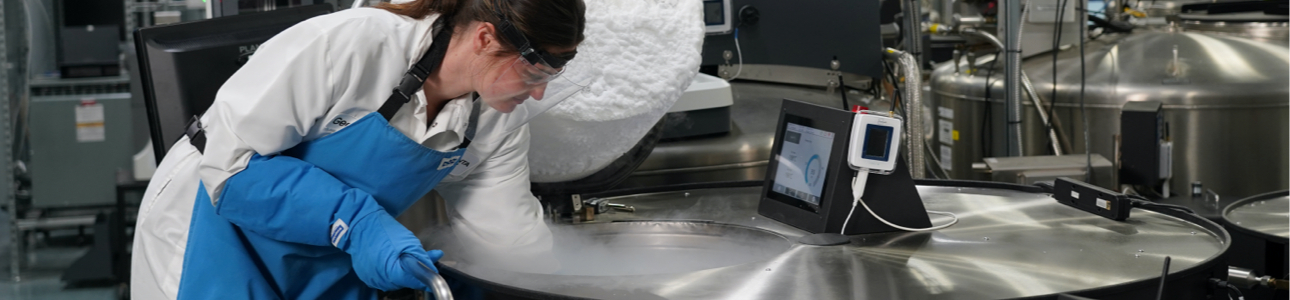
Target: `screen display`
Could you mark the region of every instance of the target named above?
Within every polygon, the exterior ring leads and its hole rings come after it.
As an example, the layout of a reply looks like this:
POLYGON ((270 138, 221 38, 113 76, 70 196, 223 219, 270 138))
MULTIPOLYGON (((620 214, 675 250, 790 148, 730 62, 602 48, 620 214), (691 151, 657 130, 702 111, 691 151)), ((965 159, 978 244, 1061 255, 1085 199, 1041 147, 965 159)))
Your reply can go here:
POLYGON ((723 2, 721 1, 704 1, 704 5, 703 9, 704 15, 705 25, 721 25, 725 23, 724 19, 723 2))
POLYGON ((835 133, 793 123, 787 123, 780 152, 777 158, 778 166, 771 191, 818 206, 823 189, 835 133))
POLYGON ((888 161, 888 152, 893 131, 892 127, 873 124, 868 124, 866 128, 865 141, 863 147, 862 158, 875 160, 888 161))

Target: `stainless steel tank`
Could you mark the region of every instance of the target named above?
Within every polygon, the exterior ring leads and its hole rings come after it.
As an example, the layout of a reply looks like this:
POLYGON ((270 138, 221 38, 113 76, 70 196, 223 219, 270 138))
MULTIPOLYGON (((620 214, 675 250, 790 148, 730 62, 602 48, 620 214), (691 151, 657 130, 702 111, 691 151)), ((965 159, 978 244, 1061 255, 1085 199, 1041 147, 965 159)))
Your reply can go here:
MULTIPOLYGON (((1114 221, 1059 204, 1037 187, 992 183, 924 181, 917 188, 927 209, 956 213, 961 220, 951 227, 931 232, 894 232, 850 236, 850 244, 835 246, 812 246, 794 242, 808 232, 757 215, 761 187, 718 187, 688 190, 668 190, 611 197, 606 200, 634 206, 636 211, 599 215, 593 223, 553 226, 556 253, 565 268, 553 272, 533 273, 505 271, 504 266, 487 266, 488 258, 472 258, 468 249, 455 249, 450 230, 431 230, 420 234, 431 248, 446 250, 439 269, 447 277, 460 283, 461 294, 482 293, 482 298, 565 299, 950 299, 1055 298, 1055 294, 1066 293, 1099 299, 1155 299, 1165 256, 1172 257, 1163 299, 1203 299, 1222 296, 1223 291, 1207 288, 1206 279, 1225 274, 1229 235, 1218 225, 1197 216, 1170 210, 1133 209, 1127 222, 1114 221)), ((941 224, 949 218, 934 215, 931 222, 941 224)))
MULTIPOLYGON (((1232 239, 1228 261, 1231 266, 1250 269, 1255 274, 1283 278, 1290 274, 1290 264, 1287 260, 1290 256, 1290 223, 1286 222, 1290 214, 1290 191, 1283 190, 1258 195, 1243 199, 1229 205, 1223 210, 1222 217, 1223 226, 1228 230, 1232 239)), ((1288 296, 1285 290, 1272 291, 1266 288, 1256 288, 1245 294, 1251 299, 1284 299, 1288 296)))
MULTIPOLYGON (((1141 32, 1125 35, 1107 35, 1086 44, 1086 80, 1085 99, 1092 152, 1114 159, 1114 136, 1119 134, 1120 108, 1128 101, 1161 101, 1174 143, 1172 191, 1184 191, 1190 182, 1199 181, 1221 194, 1241 197, 1272 190, 1285 189, 1290 178, 1289 118, 1287 100, 1290 95, 1290 49, 1285 41, 1262 41, 1218 34, 1174 30, 1141 32)), ((939 128, 931 140, 942 161, 947 157, 953 178, 985 180, 984 176, 973 171, 971 164, 989 156, 1002 156, 1004 141, 1002 68, 998 62, 990 72, 992 56, 977 58, 974 69, 966 62, 958 64, 946 63, 937 67, 930 79, 932 112, 939 111, 937 120, 951 125, 952 129, 939 128), (941 137, 955 131, 957 136, 941 137)), ((1074 153, 1084 153, 1084 124, 1079 108, 1079 52, 1073 47, 1060 52, 1057 59, 1057 98, 1051 101, 1053 60, 1047 53, 1023 60, 1023 68, 1045 102, 1055 102, 1054 115, 1063 126, 1074 153)), ((1045 155, 1048 140, 1032 102, 1024 101, 1024 150, 1026 155, 1045 155)))

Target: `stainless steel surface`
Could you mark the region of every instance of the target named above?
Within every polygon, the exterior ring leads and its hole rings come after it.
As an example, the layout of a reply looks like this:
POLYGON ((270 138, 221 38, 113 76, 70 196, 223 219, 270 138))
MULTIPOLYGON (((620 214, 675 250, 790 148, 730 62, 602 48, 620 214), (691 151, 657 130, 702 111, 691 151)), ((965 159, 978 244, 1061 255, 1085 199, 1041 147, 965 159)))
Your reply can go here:
MULTIPOLYGON (((448 251, 441 264, 485 281, 520 289, 576 297, 612 299, 990 299, 1035 296, 1095 288, 1157 278, 1164 256, 1172 256, 1171 273, 1177 273, 1208 262, 1226 249, 1224 236, 1180 219, 1136 208, 1128 222, 1116 222, 1058 204, 1046 195, 995 189, 920 186, 919 191, 928 210, 949 211, 959 215, 960 223, 950 228, 926 233, 888 233, 852 236, 850 245, 825 247, 794 244, 784 249, 779 241, 747 246, 747 251, 767 250, 778 254, 740 264, 699 270, 628 276, 588 276, 512 273, 475 266, 461 259, 462 252, 448 251)), ((794 239, 806 233, 760 216, 755 212, 761 188, 726 188, 625 196, 610 199, 638 207, 638 212, 601 215, 597 222, 616 220, 708 220, 720 223, 752 227, 794 239)), ((447 229, 420 235, 431 241, 451 241, 447 229)), ((633 272, 629 266, 606 265, 622 272, 633 272)), ((594 225, 599 226, 639 226, 646 223, 594 225)), ((934 214, 933 224, 946 221, 934 214)), ((593 232, 610 227, 591 227, 593 232)), ((683 242, 662 240, 668 244, 683 242)))
POLYGON ((1251 271, 1253 270, 1230 266, 1229 266, 1227 280, 1230 283, 1239 287, 1248 289, 1256 285, 1266 285, 1266 279, 1262 279, 1251 271))
POLYGON ((1184 19, 1180 24, 1182 28, 1188 31, 1217 33, 1240 36, 1255 39, 1272 41, 1277 40, 1285 40, 1290 39, 1290 24, 1283 20, 1278 22, 1210 22, 1198 20, 1190 20, 1184 19))
MULTIPOLYGON (((841 96, 836 93, 830 94, 821 88, 739 81, 731 82, 733 101, 730 111, 732 124, 730 133, 720 136, 662 142, 656 145, 652 153, 620 187, 636 187, 698 182, 750 180, 760 180, 765 178, 765 168, 769 158, 781 103, 783 99, 792 99, 824 106, 842 108, 841 96)), ((865 105, 873 109, 888 109, 891 104, 884 100, 875 100, 853 93, 848 96, 851 104, 865 105)))
MULTIPOLYGON (((431 273, 431 283, 432 293, 434 298, 431 299, 437 300, 453 300, 454 298, 449 286, 442 276, 437 273, 431 273)), ((426 299, 430 299, 432 298, 424 298, 426 299)))
MULTIPOLYGON (((1286 189, 1290 180, 1290 116, 1286 99, 1290 92, 1290 59, 1286 42, 1265 42, 1229 36, 1202 33, 1149 31, 1127 35, 1107 35, 1087 45, 1087 86, 1085 98, 1088 104, 1089 124, 1084 124, 1079 109, 1078 51, 1068 50, 1058 54, 1058 94, 1052 116, 1067 126, 1067 133, 1081 132, 1088 125, 1092 152, 1113 158, 1113 135, 1118 134, 1120 107, 1128 101, 1162 101, 1174 144, 1172 191, 1185 191, 1189 182, 1198 181, 1226 196, 1242 197, 1269 190, 1286 189), (1173 63, 1172 50, 1177 45, 1181 63, 1173 63), (1178 76, 1169 75, 1172 66, 1181 71, 1178 76)), ((1004 156, 1004 123, 1002 69, 994 63, 987 100, 986 74, 990 74, 992 55, 985 55, 974 64, 979 68, 970 70, 961 63, 959 72, 950 64, 939 65, 930 80, 933 107, 953 109, 953 126, 963 137, 953 143, 951 174, 956 178, 985 180, 988 176, 971 171, 970 165, 983 157, 1004 156), (983 119, 988 115, 994 116, 993 120, 983 119)), ((1023 120, 1026 153, 1047 153, 1044 125, 1030 108, 1023 120)), ((1042 95, 1051 89, 1052 59, 1042 54, 1026 60, 1024 69, 1042 95)), ((1082 135, 1070 135, 1073 153, 1084 153, 1082 135)))
POLYGON ((921 92, 922 72, 917 57, 907 52, 886 48, 886 59, 895 61, 899 66, 906 85, 902 90, 901 100, 905 102, 901 105, 906 111, 904 139, 905 157, 908 163, 912 178, 917 179, 925 178, 925 165, 926 161, 923 150, 925 141, 923 137, 926 132, 923 128, 924 118, 923 111, 924 107, 921 92))
POLYGON ((1290 238, 1290 197, 1283 196, 1274 198, 1251 201, 1241 201, 1233 204, 1225 210, 1224 217, 1229 224, 1284 239, 1290 238))
POLYGON ((1003 69, 1004 67, 1004 93, 1007 112, 1006 125, 1007 129, 1005 146, 1007 150, 1003 156, 1022 156, 1028 153, 1023 151, 1022 121, 1020 92, 1021 60, 1021 42, 1020 38, 1022 22, 1021 17, 1021 0, 1005 0, 1000 3, 1002 6, 1000 10, 1003 34, 1005 43, 1003 69))
MULTIPOLYGON (((1075 155, 1051 156, 1032 156, 988 158, 984 159, 992 177, 992 181, 1031 185, 1038 182, 1046 182, 1050 183, 1059 177, 1068 177, 1083 180, 1087 171, 1085 154, 1073 154, 1075 155)), ((1115 171, 1111 162, 1100 155, 1093 155, 1092 165, 1094 174, 1092 184, 1111 190, 1115 190, 1115 171)))
MULTIPOLYGON (((742 70, 740 64, 724 64, 718 66, 718 74, 727 74, 731 76, 738 73, 738 80, 748 80, 822 87, 826 87, 830 81, 836 81, 836 75, 832 74, 834 71, 824 68, 827 64, 821 64, 821 68, 813 68, 783 65, 749 64, 742 64, 742 70)), ((845 85, 857 88, 866 88, 872 80, 868 77, 846 72, 842 72, 845 85)), ((847 61, 839 61, 844 65, 847 61)))

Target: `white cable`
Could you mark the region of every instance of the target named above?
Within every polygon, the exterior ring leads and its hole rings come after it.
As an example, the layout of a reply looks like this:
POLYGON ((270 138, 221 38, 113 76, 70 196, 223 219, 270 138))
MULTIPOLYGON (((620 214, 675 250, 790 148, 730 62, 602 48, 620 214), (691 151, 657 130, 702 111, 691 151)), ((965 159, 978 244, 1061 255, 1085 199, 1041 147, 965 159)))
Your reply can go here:
POLYGON ((736 47, 736 51, 738 59, 739 66, 736 74, 726 81, 731 81, 737 78, 741 74, 742 70, 742 54, 740 46, 738 40, 738 33, 739 29, 735 28, 733 36, 736 47))
MULTIPOLYGON (((861 168, 858 172, 857 176, 853 178, 852 186, 853 190, 853 199, 858 200, 863 194, 869 173, 867 169, 861 168), (865 179, 861 179, 862 176, 865 179)), ((851 209, 847 216, 839 233, 845 235, 845 230, 855 210, 857 201, 853 200, 853 204, 851 209)))
POLYGON ((928 210, 927 213, 934 214, 945 215, 953 218, 948 223, 927 228, 909 228, 894 224, 886 220, 879 216, 864 202, 862 198, 869 173, 867 169, 861 168, 852 183, 854 200, 852 208, 844 222, 843 226, 839 233, 845 235, 845 230, 850 219, 854 213, 857 202, 864 207, 874 218, 891 227, 905 231, 918 232, 940 230, 956 224, 959 220, 957 216, 950 212, 932 211, 928 210))
POLYGON ((858 202, 872 215, 878 220, 891 227, 907 231, 917 232, 938 230, 946 228, 955 224, 958 222, 958 217, 952 213, 946 212, 928 210, 927 213, 934 214, 945 215, 953 218, 950 222, 940 225, 927 228, 910 228, 897 225, 890 222, 882 218, 872 211, 862 199, 857 199, 858 202))

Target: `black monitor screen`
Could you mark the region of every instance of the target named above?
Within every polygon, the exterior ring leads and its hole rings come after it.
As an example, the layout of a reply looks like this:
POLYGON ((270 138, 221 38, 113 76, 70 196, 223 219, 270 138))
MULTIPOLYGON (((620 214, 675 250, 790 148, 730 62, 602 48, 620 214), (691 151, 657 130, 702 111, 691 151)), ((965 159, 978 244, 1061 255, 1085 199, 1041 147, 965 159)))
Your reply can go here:
POLYGON ((888 160, 888 152, 893 131, 892 127, 873 124, 868 124, 866 128, 865 141, 863 147, 862 157, 868 159, 884 161, 888 160))
POLYGON ((723 7, 723 1, 717 0, 719 1, 704 1, 703 13, 704 12, 705 25, 720 25, 725 23, 723 7))
POLYGON ((783 138, 775 158, 777 165, 771 190, 780 201, 791 199, 797 206, 814 211, 819 205, 825 186, 826 176, 836 134, 832 132, 812 127, 810 120, 794 116, 788 115, 783 129, 783 138))
POLYGON ((137 30, 135 36, 141 81, 156 158, 159 163, 172 144, 182 136, 188 120, 203 113, 213 103, 216 93, 226 80, 241 67, 260 44, 286 29, 304 20, 332 12, 330 4, 321 4, 191 22, 150 27, 137 30))

